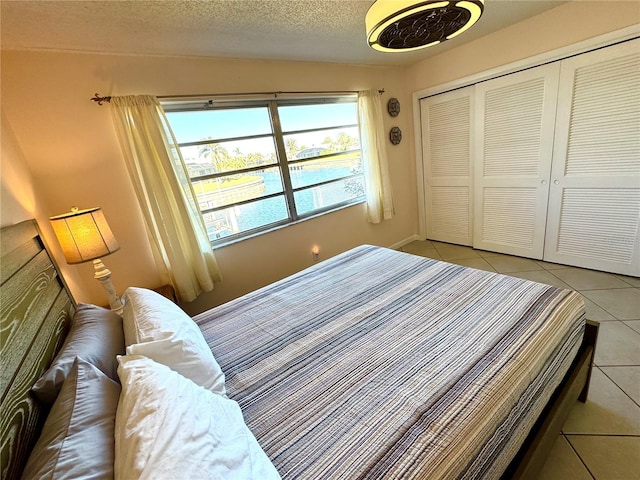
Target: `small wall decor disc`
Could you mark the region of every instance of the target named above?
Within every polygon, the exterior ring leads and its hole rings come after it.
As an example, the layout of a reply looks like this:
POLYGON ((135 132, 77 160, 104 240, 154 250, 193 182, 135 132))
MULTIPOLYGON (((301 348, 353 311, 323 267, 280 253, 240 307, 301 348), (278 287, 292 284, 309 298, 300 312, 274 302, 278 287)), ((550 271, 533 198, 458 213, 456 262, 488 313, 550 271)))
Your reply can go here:
POLYGON ((401 131, 399 127, 393 127, 390 131, 389 137, 392 144, 395 145, 401 144, 400 143, 402 139, 402 135, 401 131))
POLYGON ((397 98, 390 98, 387 105, 388 113, 393 117, 395 117, 399 114, 400 110, 400 104, 397 98))

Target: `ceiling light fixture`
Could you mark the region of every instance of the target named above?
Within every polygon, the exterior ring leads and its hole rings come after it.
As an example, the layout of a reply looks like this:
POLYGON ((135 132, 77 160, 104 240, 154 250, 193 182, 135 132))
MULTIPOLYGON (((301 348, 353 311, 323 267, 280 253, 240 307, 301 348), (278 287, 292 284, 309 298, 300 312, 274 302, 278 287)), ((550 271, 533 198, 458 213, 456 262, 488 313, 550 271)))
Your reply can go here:
POLYGON ((441 1, 437 0, 376 0, 368 10, 365 20, 368 42, 370 46, 376 50, 387 52, 406 52, 432 46, 461 34, 477 22, 484 10, 484 0, 441 1))

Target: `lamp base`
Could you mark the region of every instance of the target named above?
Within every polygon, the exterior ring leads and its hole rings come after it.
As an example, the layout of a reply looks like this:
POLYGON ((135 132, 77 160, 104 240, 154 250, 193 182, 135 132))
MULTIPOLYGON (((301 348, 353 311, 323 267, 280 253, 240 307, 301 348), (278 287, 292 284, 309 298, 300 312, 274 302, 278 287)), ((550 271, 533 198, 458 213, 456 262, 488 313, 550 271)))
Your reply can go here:
POLYGON ((95 272, 94 277, 96 279, 102 284, 107 294, 111 310, 120 315, 123 313, 123 305, 115 290, 111 280, 111 271, 106 268, 101 259, 95 259, 93 262, 95 272))

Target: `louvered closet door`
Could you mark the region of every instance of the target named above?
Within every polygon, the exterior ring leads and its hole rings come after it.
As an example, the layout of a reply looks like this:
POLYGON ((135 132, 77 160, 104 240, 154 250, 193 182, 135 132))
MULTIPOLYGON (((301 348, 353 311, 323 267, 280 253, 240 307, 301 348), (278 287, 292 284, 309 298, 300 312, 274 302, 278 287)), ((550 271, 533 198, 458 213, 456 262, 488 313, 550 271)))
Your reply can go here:
POLYGON ((543 254, 547 204, 552 152, 555 109, 559 71, 559 64, 550 64, 481 83, 476 86, 475 102, 475 150, 477 157, 474 169, 474 228, 473 243, 474 247, 486 250, 541 259, 543 254))
POLYGON ((640 41, 636 40, 572 58, 562 62, 550 199, 545 251, 545 260, 625 274, 640 276, 639 238, 640 220, 640 41))
POLYGON ((471 162, 471 147, 473 86, 421 100, 421 118, 426 200, 426 226, 428 239, 464 245, 472 245, 471 201, 472 197, 471 162))

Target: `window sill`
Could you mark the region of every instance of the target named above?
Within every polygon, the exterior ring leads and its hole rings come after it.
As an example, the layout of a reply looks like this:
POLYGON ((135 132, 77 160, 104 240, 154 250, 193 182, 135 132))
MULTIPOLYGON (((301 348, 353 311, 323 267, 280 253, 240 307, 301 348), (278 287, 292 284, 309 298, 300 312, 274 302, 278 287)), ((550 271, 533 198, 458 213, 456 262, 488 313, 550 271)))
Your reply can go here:
POLYGON ((365 199, 361 201, 341 206, 336 208, 319 213, 288 223, 282 225, 278 225, 271 228, 254 233, 243 237, 212 245, 212 248, 215 250, 229 246, 270 233, 297 225, 304 222, 311 220, 343 210, 367 203, 365 199))

